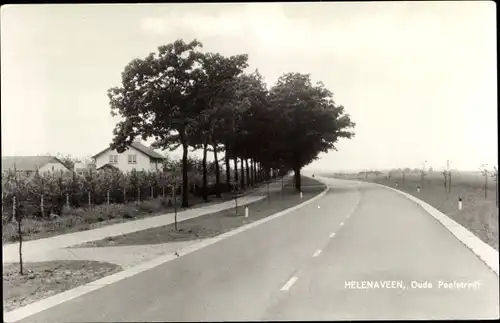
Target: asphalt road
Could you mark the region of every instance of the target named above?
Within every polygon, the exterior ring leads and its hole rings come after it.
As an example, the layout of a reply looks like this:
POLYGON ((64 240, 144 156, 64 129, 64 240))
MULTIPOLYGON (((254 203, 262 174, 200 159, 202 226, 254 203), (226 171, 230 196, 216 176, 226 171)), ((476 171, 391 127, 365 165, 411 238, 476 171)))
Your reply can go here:
POLYGON ((295 211, 157 267, 100 289, 27 318, 19 322, 215 321, 263 320, 449 319, 499 318, 499 278, 485 264, 434 219, 418 206, 398 193, 369 184, 329 179, 330 191, 322 198, 295 211), (471 283, 470 288, 458 289, 443 288, 442 283, 460 282, 471 283), (390 288, 376 288, 375 282, 390 288))

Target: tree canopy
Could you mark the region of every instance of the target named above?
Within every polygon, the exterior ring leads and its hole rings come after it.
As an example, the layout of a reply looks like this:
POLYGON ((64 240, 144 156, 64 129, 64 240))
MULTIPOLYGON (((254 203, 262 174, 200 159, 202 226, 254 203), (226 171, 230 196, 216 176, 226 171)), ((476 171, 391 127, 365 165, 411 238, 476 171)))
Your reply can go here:
MULTIPOLYGON (((238 178, 237 161, 241 162, 241 185, 249 185, 256 182, 258 178, 267 178, 278 171, 282 174, 291 170, 295 171, 296 189, 300 190, 300 169, 318 158, 319 154, 333 149, 340 138, 350 139, 355 135, 352 131, 355 125, 345 112, 345 108, 334 101, 332 92, 321 82, 313 83, 309 74, 293 73, 284 73, 270 90, 258 70, 251 73, 243 72, 248 66, 248 56, 244 54, 226 57, 218 53, 201 52, 202 44, 196 40, 186 43, 182 39, 158 48, 158 52, 149 54, 146 58, 133 60, 123 69, 121 86, 108 90, 112 115, 123 118, 116 125, 111 147, 121 152, 137 137, 144 139, 155 138, 154 147, 171 150, 183 147, 182 171, 183 191, 183 206, 188 206, 188 179, 187 175, 189 147, 203 150, 203 165, 204 179, 209 169, 207 165, 207 151, 214 152, 214 160, 219 160, 217 153, 225 152, 226 184, 232 184, 229 160, 234 159, 234 180, 238 178)), ((211 171, 215 171, 218 185, 220 168, 218 162, 211 171)), ((207 184, 205 178, 203 185, 206 190, 207 184)))

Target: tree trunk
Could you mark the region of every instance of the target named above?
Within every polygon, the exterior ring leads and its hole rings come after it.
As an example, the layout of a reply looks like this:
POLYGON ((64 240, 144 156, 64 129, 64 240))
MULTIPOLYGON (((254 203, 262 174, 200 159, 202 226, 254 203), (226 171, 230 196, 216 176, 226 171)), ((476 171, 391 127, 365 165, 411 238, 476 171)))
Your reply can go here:
POLYGON ((250 166, 251 178, 252 186, 255 186, 256 182, 255 179, 255 175, 254 168, 255 170, 254 160, 252 159, 250 159, 250 166))
POLYGON ((243 158, 240 158, 241 172, 241 188, 244 189, 245 189, 245 174, 243 158))
POLYGON ((260 164, 258 161, 256 164, 256 174, 258 183, 262 182, 261 181, 261 171, 260 164))
POLYGON ((19 242, 19 256, 20 270, 20 274, 23 275, 23 270, 22 249, 22 214, 19 213, 19 207, 16 208, 16 204, 17 200, 15 195, 13 198, 13 219, 17 220, 17 231, 19 242))
POLYGON ((488 177, 488 173, 486 173, 485 178, 485 199, 487 199, 487 191, 488 177))
POLYGON ((228 146, 226 143, 225 148, 225 160, 226 178, 226 184, 230 184, 231 183, 230 168, 230 160, 228 152, 228 146))
POLYGON ((234 178, 236 185, 238 182, 238 171, 237 162, 237 158, 235 155, 234 160, 234 178))
POLYGON ((23 239, 22 232, 22 220, 21 216, 18 215, 18 228, 19 248, 19 256, 20 270, 20 274, 23 275, 23 267, 22 248, 23 239))
POLYGON ((207 156, 208 144, 206 141, 203 148, 202 172, 203 171, 202 177, 203 181, 202 193, 203 199, 206 202, 208 202, 207 187, 207 156))
POLYGON ((187 144, 183 143, 182 146, 183 146, 182 167, 182 202, 181 207, 186 208, 187 208, 189 204, 188 197, 189 192, 188 179, 188 148, 187 144))
POLYGON ((252 185, 250 175, 250 171, 249 167, 248 158, 246 158, 245 161, 246 173, 247 181, 247 185, 250 186, 252 185))
POLYGON ((215 143, 213 146, 214 152, 215 170, 216 189, 215 187, 216 194, 216 198, 221 198, 221 194, 219 189, 220 187, 220 170, 217 153, 217 146, 215 143))
POLYGON ((295 185, 296 190, 299 192, 301 191, 301 180, 300 171, 300 167, 294 167, 295 185))
POLYGON ((259 166, 257 161, 254 161, 254 169, 256 181, 256 183, 260 183, 259 172, 259 166))

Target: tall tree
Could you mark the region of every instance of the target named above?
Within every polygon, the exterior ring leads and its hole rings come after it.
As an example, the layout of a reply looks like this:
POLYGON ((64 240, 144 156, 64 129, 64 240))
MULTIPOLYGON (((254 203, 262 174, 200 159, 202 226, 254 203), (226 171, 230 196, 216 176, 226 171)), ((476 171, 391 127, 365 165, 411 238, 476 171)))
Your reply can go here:
POLYGON ((199 98, 201 89, 204 87, 202 65, 203 54, 199 50, 203 45, 196 40, 187 43, 182 40, 177 40, 172 43, 158 48, 158 52, 149 54, 145 59, 135 59, 126 66, 122 75, 122 85, 108 90, 112 116, 121 116, 123 120, 118 123, 113 131, 114 137, 110 146, 119 152, 123 152, 126 148, 136 137, 140 137, 144 140, 153 137, 156 141, 153 147, 173 150, 182 145, 182 207, 188 207, 188 176, 187 172, 189 137, 194 131, 196 123, 194 121, 201 111, 199 98))
POLYGON ((300 175, 301 168, 318 158, 319 153, 332 149, 336 150, 335 145, 339 138, 351 138, 355 135, 350 129, 356 125, 350 120, 349 115, 344 113, 344 106, 335 104, 332 93, 320 82, 312 84, 309 74, 287 73, 280 77, 276 85, 271 89, 270 98, 274 118, 281 125, 276 130, 274 138, 270 143, 272 147, 270 148, 274 153, 274 160, 282 160, 295 171, 295 187, 299 192, 301 188, 300 175))
POLYGON ((204 53, 201 59, 202 65, 201 75, 203 87, 201 89, 199 99, 204 108, 196 119, 197 129, 194 140, 203 150, 203 198, 207 202, 207 171, 206 164, 209 145, 216 145, 219 141, 215 127, 225 116, 227 112, 228 106, 235 98, 234 89, 236 77, 243 72, 243 70, 247 65, 248 57, 246 54, 233 56, 227 58, 218 53, 204 53))

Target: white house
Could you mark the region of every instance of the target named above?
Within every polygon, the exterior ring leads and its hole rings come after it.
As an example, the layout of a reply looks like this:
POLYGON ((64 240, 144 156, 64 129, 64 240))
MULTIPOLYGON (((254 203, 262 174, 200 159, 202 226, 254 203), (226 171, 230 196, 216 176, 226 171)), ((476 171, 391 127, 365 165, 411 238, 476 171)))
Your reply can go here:
POLYGON ((41 174, 48 172, 70 171, 58 158, 51 156, 2 156, 2 172, 15 169, 19 173, 23 173, 29 175, 37 171, 41 174))
POLYGON ((115 150, 111 150, 109 147, 93 156, 94 157, 97 170, 108 168, 116 168, 124 172, 131 171, 134 169, 138 171, 144 170, 145 171, 154 171, 162 169, 162 164, 165 159, 165 157, 159 154, 150 148, 144 145, 141 142, 137 141, 131 144, 123 153, 119 153, 115 150))

